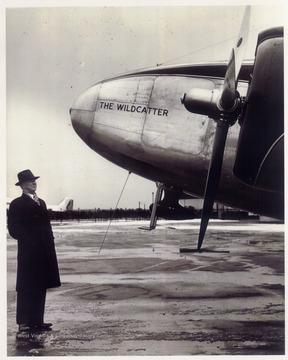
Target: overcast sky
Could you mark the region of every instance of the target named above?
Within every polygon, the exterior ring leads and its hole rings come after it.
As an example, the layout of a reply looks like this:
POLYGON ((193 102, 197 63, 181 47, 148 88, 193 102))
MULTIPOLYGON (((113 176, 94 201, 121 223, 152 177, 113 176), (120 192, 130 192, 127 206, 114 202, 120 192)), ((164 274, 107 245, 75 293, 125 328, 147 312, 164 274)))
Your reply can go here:
MULTIPOLYGON (((69 109, 77 95, 100 80, 130 70, 162 64, 223 60, 228 59, 240 26, 244 10, 244 6, 189 6, 131 7, 127 6, 113 7, 15 7, 6 9, 6 73, 7 89, 6 125, 7 197, 15 197, 20 195, 19 188, 14 185, 17 181, 17 172, 29 168, 36 175, 41 177, 38 181, 38 195, 50 204, 56 203, 68 195, 72 196, 75 208, 114 208, 128 174, 126 171, 110 163, 91 150, 75 133, 70 122, 69 109)), ((252 6, 249 42, 245 58, 253 58, 258 32, 269 27, 283 25, 284 8, 280 5, 252 6)), ((139 201, 142 208, 150 205, 155 186, 152 182, 131 174, 118 207, 138 207, 139 201)))

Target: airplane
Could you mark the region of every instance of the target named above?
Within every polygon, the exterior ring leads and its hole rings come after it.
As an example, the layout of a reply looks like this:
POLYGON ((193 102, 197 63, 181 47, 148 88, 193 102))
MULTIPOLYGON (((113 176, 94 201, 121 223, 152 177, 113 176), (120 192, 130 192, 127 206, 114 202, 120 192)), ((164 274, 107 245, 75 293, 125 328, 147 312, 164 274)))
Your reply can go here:
MULTIPOLYGON (((65 197, 62 201, 55 205, 47 205, 47 210, 49 211, 58 212, 62 212, 69 211, 73 210, 73 199, 72 199, 69 197, 65 197)), ((7 198, 6 201, 6 209, 8 210, 13 199, 9 198, 7 198)))
POLYGON ((79 95, 70 109, 71 122, 75 131, 90 148, 111 162, 127 170, 155 182, 157 187, 149 228, 154 230, 157 219, 157 210, 160 204, 171 210, 177 206, 175 196, 178 200, 183 196, 191 196, 204 199, 196 252, 200 252, 213 207, 214 202, 230 207, 277 219, 284 220, 284 98, 283 27, 270 28, 259 33, 253 61, 244 60, 245 50, 249 33, 251 7, 247 5, 235 46, 231 50, 229 62, 202 63, 162 66, 134 71, 107 79, 99 82, 79 95))
POLYGON ((73 209, 73 199, 72 199, 69 197, 65 197, 63 200, 56 205, 47 205, 47 207, 48 211, 59 212, 72 211, 73 209))

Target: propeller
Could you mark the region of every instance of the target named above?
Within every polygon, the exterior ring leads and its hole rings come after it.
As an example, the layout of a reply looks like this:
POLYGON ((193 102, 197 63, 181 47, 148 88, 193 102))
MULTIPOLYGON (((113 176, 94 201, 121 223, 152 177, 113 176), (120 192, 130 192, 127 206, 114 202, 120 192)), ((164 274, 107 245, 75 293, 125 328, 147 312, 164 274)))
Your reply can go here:
POLYGON ((241 100, 237 88, 238 78, 247 45, 251 8, 247 5, 243 18, 236 44, 232 49, 225 76, 222 91, 218 92, 217 90, 193 89, 181 99, 186 109, 192 112, 207 115, 217 122, 208 173, 205 187, 204 198, 198 242, 198 251, 200 251, 212 211, 216 195, 219 185, 226 141, 229 127, 234 124, 241 110, 241 100))
POLYGON ((221 173, 226 140, 229 127, 228 121, 216 123, 217 124, 212 151, 208 173, 206 182, 202 212, 201 218, 200 229, 198 239, 198 244, 197 248, 200 250, 203 242, 206 231, 213 208, 214 203, 219 184, 220 177, 221 173))
POLYGON ((247 6, 245 11, 240 29, 237 40, 236 44, 232 50, 231 53, 226 72, 224 82, 220 103, 224 110, 228 110, 233 107, 234 102, 237 95, 236 91, 237 87, 238 79, 239 74, 244 57, 248 39, 249 27, 251 10, 251 6, 247 6))

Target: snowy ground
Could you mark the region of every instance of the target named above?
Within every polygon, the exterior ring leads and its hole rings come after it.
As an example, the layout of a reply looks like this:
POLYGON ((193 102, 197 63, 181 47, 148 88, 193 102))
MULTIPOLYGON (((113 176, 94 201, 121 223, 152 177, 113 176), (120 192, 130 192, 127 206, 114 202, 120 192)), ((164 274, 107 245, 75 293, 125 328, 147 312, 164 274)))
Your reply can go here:
POLYGON ((62 286, 47 292, 46 321, 53 322, 53 330, 48 333, 18 334, 15 322, 15 307, 16 241, 7 236, 7 279, 8 303, 7 356, 78 356, 152 355, 156 356, 177 355, 275 355, 284 354, 284 225, 222 221, 211 221, 203 247, 205 251, 201 253, 180 252, 180 248, 196 249, 199 219, 191 221, 159 221, 157 229, 150 232, 138 228, 144 225, 148 226, 149 222, 125 221, 109 223, 75 222, 53 223, 53 227, 62 282, 62 286))

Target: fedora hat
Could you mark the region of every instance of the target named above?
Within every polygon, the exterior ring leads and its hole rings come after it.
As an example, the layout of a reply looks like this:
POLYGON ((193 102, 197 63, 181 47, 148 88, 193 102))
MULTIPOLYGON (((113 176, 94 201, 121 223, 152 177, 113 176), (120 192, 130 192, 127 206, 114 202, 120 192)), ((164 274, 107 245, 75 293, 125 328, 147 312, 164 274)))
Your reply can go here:
POLYGON ((18 182, 14 185, 18 186, 22 183, 29 180, 35 180, 39 178, 39 176, 34 176, 30 169, 26 169, 28 170, 24 170, 18 173, 18 182))

